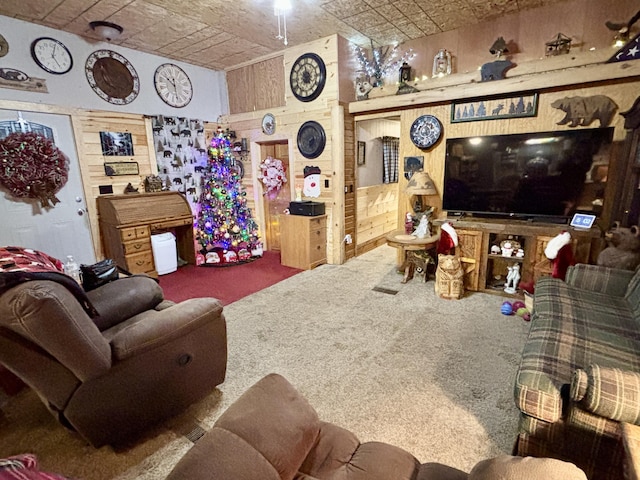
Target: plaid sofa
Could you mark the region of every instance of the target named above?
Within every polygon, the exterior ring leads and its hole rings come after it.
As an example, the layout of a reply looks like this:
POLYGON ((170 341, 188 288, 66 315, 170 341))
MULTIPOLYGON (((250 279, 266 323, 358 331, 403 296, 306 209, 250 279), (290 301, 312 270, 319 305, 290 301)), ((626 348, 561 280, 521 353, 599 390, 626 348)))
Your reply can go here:
POLYGON ((532 320, 515 383, 515 402, 521 413, 515 453, 524 456, 546 456, 573 462, 587 473, 590 479, 623 479, 624 450, 619 422, 640 423, 640 270, 635 272, 590 265, 579 264, 570 268, 564 281, 548 277, 540 278, 536 284, 532 320))

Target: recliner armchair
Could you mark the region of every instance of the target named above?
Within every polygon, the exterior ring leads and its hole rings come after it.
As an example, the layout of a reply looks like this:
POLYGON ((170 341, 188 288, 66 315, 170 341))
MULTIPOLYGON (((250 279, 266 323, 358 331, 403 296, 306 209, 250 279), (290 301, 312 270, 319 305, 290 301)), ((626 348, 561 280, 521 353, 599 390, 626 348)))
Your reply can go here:
POLYGON ((153 279, 143 276, 132 276, 114 281, 87 293, 86 297, 99 314, 92 318, 83 304, 63 284, 49 280, 31 280, 14 286, 0 295, 0 362, 34 390, 60 422, 76 431, 95 447, 121 443, 161 420, 178 413, 190 404, 204 397, 225 380, 227 357, 226 325, 221 302, 212 298, 191 299, 177 304, 163 299, 163 291, 153 279))

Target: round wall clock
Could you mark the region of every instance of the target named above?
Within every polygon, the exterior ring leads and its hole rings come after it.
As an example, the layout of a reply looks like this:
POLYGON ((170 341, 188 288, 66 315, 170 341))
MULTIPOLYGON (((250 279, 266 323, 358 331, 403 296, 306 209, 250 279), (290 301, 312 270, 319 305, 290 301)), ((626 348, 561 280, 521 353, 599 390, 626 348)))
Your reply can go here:
POLYGON ((40 37, 33 41, 31 45, 31 54, 33 59, 39 67, 51 74, 63 74, 69 72, 73 65, 73 59, 71 54, 67 47, 61 42, 55 39, 48 37, 40 37))
POLYGON ((193 92, 191 81, 185 71, 178 66, 170 63, 166 63, 159 66, 156 70, 154 80, 156 90, 161 99, 167 104, 173 107, 180 108, 189 104, 192 98, 193 92))
POLYGON ((109 50, 97 50, 88 56, 85 66, 85 73, 88 81, 93 90, 103 99, 110 103, 118 105, 123 105, 131 103, 138 95, 140 87, 140 83, 138 75, 136 71, 129 61, 124 57, 116 52, 109 50))
POLYGON ((434 145, 439 139, 442 133, 442 126, 439 120, 434 115, 422 115, 415 120, 412 125, 410 131, 410 137, 414 145, 422 149, 428 148, 434 145))
POLYGON ((297 145, 299 150, 304 157, 311 159, 318 157, 323 152, 326 142, 325 132, 322 126, 318 123, 314 121, 307 121, 299 129, 297 137, 297 145))
POLYGON ((317 98, 323 90, 326 80, 326 68, 324 62, 317 54, 311 53, 305 53, 296 59, 290 73, 290 86, 295 97, 299 100, 305 102, 309 102, 317 98))
POLYGON ((276 123, 274 115, 270 113, 266 113, 268 114, 265 114, 262 120, 262 129, 265 134, 270 135, 274 134, 275 132, 276 123))
POLYGON ((8 53, 9 49, 9 45, 5 38, 1 35, 0 36, 0 57, 4 57, 8 53))

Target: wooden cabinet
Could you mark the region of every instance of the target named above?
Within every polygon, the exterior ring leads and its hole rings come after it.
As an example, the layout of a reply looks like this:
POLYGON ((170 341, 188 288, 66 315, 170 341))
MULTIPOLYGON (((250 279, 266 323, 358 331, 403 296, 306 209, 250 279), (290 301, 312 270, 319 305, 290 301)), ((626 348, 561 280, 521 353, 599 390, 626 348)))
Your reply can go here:
POLYGON ((573 254, 577 263, 588 263, 591 255, 592 241, 600 238, 600 231, 596 228, 585 230, 574 229, 566 225, 534 223, 523 221, 508 221, 480 219, 476 221, 468 220, 450 221, 458 234, 459 243, 456 252, 461 258, 465 271, 465 289, 473 291, 481 291, 505 294, 503 289, 509 265, 519 264, 521 280, 526 281, 537 280, 540 276, 551 275, 554 267, 544 254, 547 243, 553 238, 564 231, 569 231, 572 237, 573 254), (512 256, 508 257, 491 253, 491 246, 499 246, 505 241, 510 241, 522 248, 524 255, 520 257, 512 256))
POLYGON ((308 270, 326 262, 327 230, 326 215, 309 217, 297 215, 281 215, 280 219, 281 239, 281 263, 286 266, 308 270))
POLYGON ((188 203, 184 197, 176 191, 140 194, 114 195, 98 197, 97 202, 102 239, 105 256, 114 259, 119 267, 133 274, 143 273, 154 277, 158 275, 154 263, 151 239, 152 234, 172 231, 176 236, 178 255, 188 263, 195 264, 195 256, 193 230, 193 217, 188 203))

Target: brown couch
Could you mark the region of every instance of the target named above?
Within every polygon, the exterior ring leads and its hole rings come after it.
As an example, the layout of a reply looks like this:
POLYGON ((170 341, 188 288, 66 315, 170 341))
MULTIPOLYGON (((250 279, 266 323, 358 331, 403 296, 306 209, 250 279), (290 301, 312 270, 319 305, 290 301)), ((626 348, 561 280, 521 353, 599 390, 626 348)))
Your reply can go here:
POLYGON ((84 301, 62 282, 47 280, 26 281, 6 290, 0 297, 0 362, 32 388, 61 423, 75 430, 93 445, 116 444, 129 439, 151 425, 181 411, 188 405, 202 398, 224 381, 227 361, 226 325, 220 302, 212 298, 191 299, 178 304, 164 300, 162 290, 153 279, 142 275, 117 280, 87 293, 84 301))
POLYGON ((258 480, 513 480, 586 480, 585 474, 572 464, 557 460, 504 456, 479 462, 469 474, 457 469, 437 463, 422 464, 407 451, 385 443, 377 442, 361 443, 354 434, 333 424, 321 421, 312 407, 281 375, 270 374, 258 382, 240 397, 218 420, 212 429, 193 446, 169 474, 166 480, 258 480))

